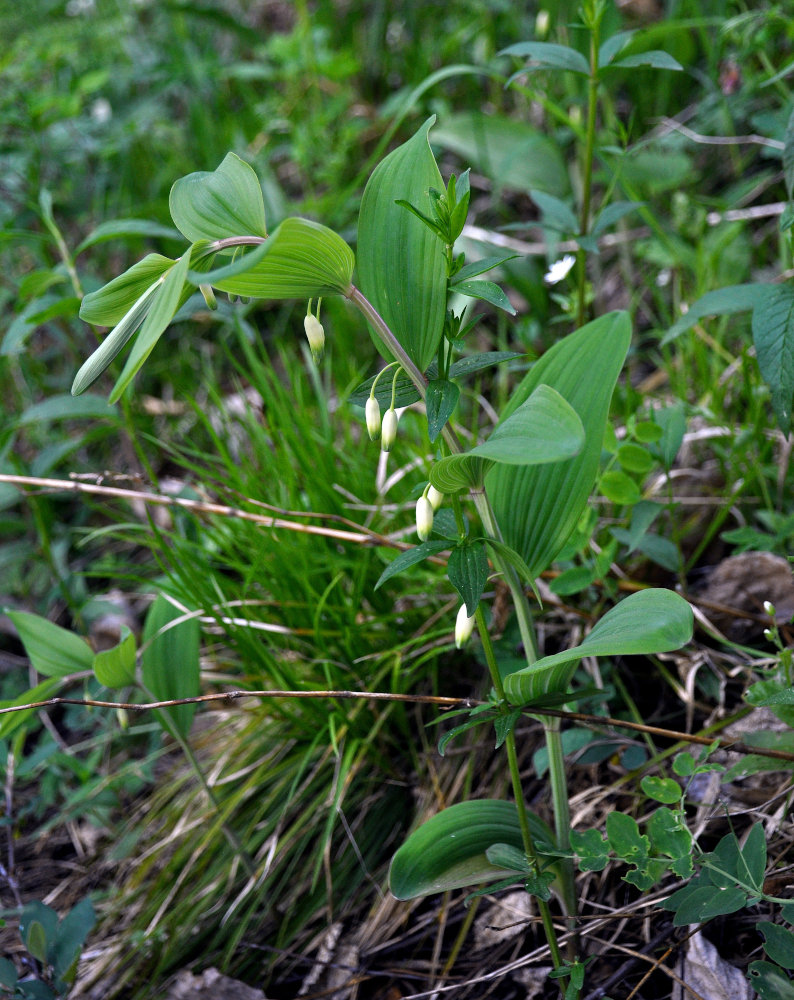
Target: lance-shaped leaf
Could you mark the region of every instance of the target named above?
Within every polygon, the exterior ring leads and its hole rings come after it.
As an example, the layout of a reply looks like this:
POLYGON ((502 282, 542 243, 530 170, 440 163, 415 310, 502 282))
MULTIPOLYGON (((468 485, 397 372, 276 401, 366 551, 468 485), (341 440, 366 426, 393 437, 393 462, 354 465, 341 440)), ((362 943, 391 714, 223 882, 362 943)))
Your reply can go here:
MULTIPOLYGON (((513 803, 486 799, 456 804, 438 813, 412 833, 393 857, 389 876, 391 893, 397 898, 403 900, 500 879, 511 874, 512 869, 493 865, 485 854, 496 844, 505 844, 523 853, 523 844, 517 809, 513 803)), ((552 847, 555 838, 547 825, 535 814, 529 812, 529 826, 537 847, 552 847)))
POLYGON ((505 693, 512 704, 524 704, 547 694, 565 692, 580 660, 583 656, 651 655, 678 649, 692 639, 693 615, 689 604, 673 591, 659 589, 649 589, 631 595, 610 610, 596 625, 580 645, 542 658, 531 665, 505 677, 505 693))
POLYGON ((142 366, 181 305, 191 293, 191 287, 185 285, 190 259, 190 252, 184 254, 173 266, 155 292, 145 321, 140 331, 122 372, 109 397, 111 403, 117 402, 138 371, 142 366))
MULTIPOLYGON (((368 182, 363 195, 358 226, 358 273, 361 290, 385 321, 416 365, 424 372, 435 355, 442 334, 446 302, 446 265, 443 243, 420 219, 395 202, 405 200, 429 218, 433 216, 430 189, 443 190, 444 186, 428 141, 428 132, 435 119, 431 117, 412 138, 388 155, 375 169, 368 182)), ((390 361, 392 357, 371 329, 374 342, 381 355, 390 361)))
POLYGON ((589 75, 590 69, 588 62, 582 54, 570 47, 554 43, 540 42, 538 41, 517 43, 502 50, 498 55, 509 55, 528 58, 530 62, 525 68, 509 77, 508 84, 518 77, 530 70, 541 69, 561 69, 571 71, 585 76, 589 75))
POLYGON ((773 285, 768 287, 753 311, 752 327, 758 362, 761 374, 770 389, 772 405, 779 425, 784 434, 788 434, 791 426, 792 405, 794 401, 794 290, 788 286, 773 285))
POLYGON ((274 299, 300 299, 335 294, 345 294, 350 288, 355 259, 352 250, 338 234, 321 224, 298 217, 291 217, 283 221, 266 242, 262 257, 243 273, 211 282, 220 290, 234 294, 255 298, 274 299))
POLYGON ((507 424, 512 414, 543 384, 557 391, 578 414, 585 433, 584 445, 570 461, 539 465, 497 465, 487 475, 486 484, 504 540, 521 555, 535 576, 547 568, 576 526, 587 502, 597 473, 608 410, 614 386, 629 347, 631 332, 629 317, 624 313, 611 313, 599 318, 556 344, 535 364, 514 393, 501 426, 507 424))
POLYGON ((79 315, 84 322, 101 326, 113 326, 118 324, 159 278, 163 276, 175 263, 173 259, 157 254, 149 254, 126 271, 96 291, 86 294, 81 303, 79 315))
POLYGON ((481 488, 486 472, 495 464, 501 463, 513 466, 527 466, 560 462, 575 457, 584 444, 585 438, 581 420, 575 411, 558 392, 547 385, 539 385, 529 397, 503 422, 496 427, 486 442, 463 454, 448 456, 438 461, 431 470, 430 481, 440 492, 453 493, 462 489, 481 488))
MULTIPOLYGON (((187 618, 161 594, 149 608, 144 625, 142 651, 142 676, 145 687, 157 700, 170 700, 198 696, 200 684, 200 663, 199 659, 200 625, 195 617, 187 618)), ((160 723, 170 732, 176 731, 183 736, 188 735, 196 708, 194 703, 155 711, 160 723)))
POLYGON ((194 172, 175 182, 169 195, 169 207, 174 223, 191 243, 205 239, 209 240, 248 235, 267 236, 262 190, 256 174, 252 168, 233 153, 229 153, 214 172, 194 172))
POLYGON ((59 678, 91 669, 93 654, 88 644, 80 637, 40 616, 27 612, 7 610, 4 612, 17 629, 18 634, 33 667, 37 672, 49 677, 59 678))

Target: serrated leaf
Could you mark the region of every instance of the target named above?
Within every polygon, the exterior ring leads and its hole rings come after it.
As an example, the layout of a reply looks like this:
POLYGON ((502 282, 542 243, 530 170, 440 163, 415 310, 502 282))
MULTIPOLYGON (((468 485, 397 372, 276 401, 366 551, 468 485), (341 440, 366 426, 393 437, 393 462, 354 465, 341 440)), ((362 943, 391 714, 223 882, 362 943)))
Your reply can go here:
MULTIPOLYGON (((512 803, 486 799, 460 803, 438 813, 412 833, 393 857, 389 875, 391 893, 398 899, 408 899, 503 878, 512 871, 490 864, 485 852, 495 844, 506 844, 523 853, 523 841, 516 807, 512 803)), ((528 820, 533 838, 539 845, 553 843, 553 836, 547 825, 531 812, 528 820)))
POLYGON ((794 109, 788 119, 784 139, 784 147, 782 156, 785 182, 789 202, 794 198, 794 109))
POLYGON ((555 344, 533 367, 514 392, 503 418, 503 423, 543 383, 562 396, 579 416, 585 435, 585 444, 575 457, 565 462, 521 468, 502 465, 490 469, 485 482, 504 541, 520 554, 535 578, 547 568, 577 526, 589 498, 598 468, 611 395, 630 343, 631 329, 626 313, 612 313, 598 319, 555 344))
POLYGON ((788 285, 768 286, 764 294, 753 310, 752 328, 758 363, 761 374, 770 389, 772 405, 779 425, 784 434, 788 434, 791 427, 792 405, 794 401, 794 289, 788 285))
POLYGON ((460 393, 459 387, 452 381, 440 379, 434 379, 428 383, 425 401, 425 405, 428 424, 428 435, 431 443, 435 441, 454 411, 458 401, 460 393))
POLYGON ((677 649, 689 642, 693 629, 693 614, 689 605, 683 598, 671 591, 659 589, 650 589, 630 595, 609 611, 594 627, 581 644, 540 659, 530 666, 510 674, 505 680, 505 689, 508 699, 514 704, 523 704, 548 693, 562 692, 566 690, 580 659, 584 656, 650 655, 677 649))
POLYGON ((373 588, 376 590, 392 577, 425 560, 428 556, 436 554, 449 548, 449 542, 438 540, 429 540, 400 554, 384 570, 373 588))
POLYGON ((143 365, 159 339, 171 321, 184 300, 185 283, 190 260, 190 253, 185 253, 166 274, 162 283, 153 296, 150 308, 125 365, 109 397, 111 403, 117 402, 136 374, 143 365))
POLYGON ((468 616, 474 615, 488 578, 489 568, 484 544, 481 540, 458 544, 451 552, 447 568, 449 580, 459 593, 466 606, 468 616))
POLYGON ((540 42, 522 42, 510 46, 497 53, 501 56, 514 56, 531 60, 530 64, 509 78, 507 85, 528 70, 547 68, 568 70, 583 75, 588 76, 590 72, 589 64, 583 55, 570 47, 554 43, 540 42))
MULTIPOLYGON (((157 700, 169 700, 198 696, 200 688, 200 672, 199 653, 200 625, 195 617, 184 619, 184 613, 175 607, 163 595, 159 595, 148 610, 144 625, 141 655, 143 684, 157 700)), ((196 709, 195 703, 156 711, 157 718, 169 732, 176 731, 184 737, 188 735, 196 709)))
POLYGON ((14 625, 34 669, 39 673, 49 677, 64 677, 91 669, 93 654, 87 643, 75 634, 35 614, 5 609, 5 613, 14 625))
POLYGON ((262 246, 266 248, 258 262, 239 274, 213 281, 215 287, 231 294, 272 300, 293 299, 307 299, 335 294, 346 294, 350 290, 355 258, 351 249, 337 233, 318 223, 299 217, 291 217, 284 220, 262 246))
POLYGON ((459 281, 454 286, 454 290, 462 295, 486 301, 511 315, 515 315, 515 310, 504 291, 495 283, 488 281, 459 281))
POLYGON ((177 227, 191 243, 204 239, 212 240, 245 235, 267 237, 263 196, 261 186, 254 170, 231 151, 215 171, 192 173, 176 181, 170 192, 169 205, 172 218, 177 227))
POLYGON ((94 656, 93 663, 93 671, 99 683, 109 688, 121 688, 133 684, 135 679, 136 644, 134 636, 128 627, 121 626, 121 638, 118 644, 110 649, 101 651, 94 656))
MULTIPOLYGON (((416 365, 424 372, 436 354, 443 331, 447 292, 444 244, 416 217, 395 203, 402 198, 425 214, 432 215, 430 189, 443 190, 443 183, 429 144, 428 133, 436 118, 430 118, 412 138, 389 154, 373 171, 362 197, 358 229, 358 276, 361 290, 385 321, 416 365)), ((369 329, 381 356, 391 361, 390 354, 374 331, 369 329)))

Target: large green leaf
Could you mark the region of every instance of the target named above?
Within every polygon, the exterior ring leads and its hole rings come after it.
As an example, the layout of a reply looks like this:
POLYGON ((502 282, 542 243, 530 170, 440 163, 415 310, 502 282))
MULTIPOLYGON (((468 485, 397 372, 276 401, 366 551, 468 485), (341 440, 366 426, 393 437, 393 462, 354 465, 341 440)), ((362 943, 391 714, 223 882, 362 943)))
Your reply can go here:
POLYGON ((752 327, 758 362, 761 374, 770 389, 772 405, 779 425, 784 434, 788 434, 791 426, 792 404, 794 400, 794 289, 788 285, 775 285, 767 287, 761 301, 756 304, 752 318, 752 327))
POLYGON ((90 324, 102 326, 115 326, 132 310, 135 305, 174 264, 173 259, 157 254, 149 254, 126 271, 96 291, 86 294, 81 303, 79 314, 83 321, 90 324))
POLYGON ((536 577, 550 564, 578 523, 594 484, 612 392, 630 344, 631 331, 629 317, 623 312, 604 315, 556 344, 535 364, 513 394, 503 423, 543 383, 559 393, 577 413, 584 428, 585 443, 576 456, 568 462, 525 467, 498 465, 487 474, 486 484, 504 540, 519 553, 536 577))
POLYGON ((191 243, 204 239, 218 239, 248 235, 263 237, 267 235, 262 190, 256 174, 252 168, 233 153, 229 153, 214 172, 196 172, 177 180, 170 191, 169 206, 174 223, 191 243))
POLYGON ((448 456, 438 461, 431 470, 430 481, 440 492, 453 493, 463 489, 480 488, 487 470, 497 463, 513 466, 527 466, 559 462, 570 459, 580 451, 585 441, 583 426, 578 414, 558 392, 547 385, 540 385, 507 419, 497 426, 486 441, 465 453, 448 456))
POLYGON ((34 669, 39 673, 49 677, 62 677, 92 669, 93 652, 82 638, 40 616, 26 612, 6 610, 6 615, 13 623, 34 669))
MULTIPOLYGON (((198 696, 200 687, 199 641, 200 637, 199 623, 194 616, 183 620, 184 615, 160 594, 150 608, 145 621, 141 654, 143 684, 157 700, 169 700, 198 696)), ((162 725, 170 731, 174 729, 183 736, 188 735, 196 707, 195 703, 169 708, 156 713, 162 725)))
POLYGON ((340 236, 328 228, 310 220, 298 217, 292 217, 284 220, 267 241, 265 254, 247 271, 213 283, 222 291, 254 298, 277 299, 310 298, 334 294, 345 294, 350 287, 355 259, 351 249, 340 236))
POLYGON ((505 691, 510 703, 523 704, 550 693, 565 692, 581 658, 587 656, 649 655, 678 649, 692 639, 693 615, 689 604, 673 591, 659 589, 649 589, 631 595, 610 610, 594 627, 580 645, 540 659, 530 666, 510 674, 505 679, 505 691))
MULTIPOLYGON (((433 215, 430 189, 443 190, 444 184, 429 145, 428 133, 435 119, 431 117, 412 138, 389 154, 374 170, 365 188, 359 217, 357 257, 358 275, 361 290, 385 321, 416 365, 424 372, 436 353, 442 333, 446 304, 446 264, 443 244, 421 220, 395 202, 404 199, 429 218, 433 215)), ((383 357, 393 360, 382 343, 371 329, 376 346, 383 357)))
MULTIPOLYGON (((484 799, 456 804, 437 814, 412 833, 393 857, 389 876, 391 893, 397 898, 404 900, 499 879, 512 874, 513 870, 492 865, 485 854, 494 844, 506 844, 523 853, 523 843, 516 806, 508 802, 484 799)), ((537 846, 550 846, 555 842, 551 830, 538 816, 529 813, 530 829, 537 846)))

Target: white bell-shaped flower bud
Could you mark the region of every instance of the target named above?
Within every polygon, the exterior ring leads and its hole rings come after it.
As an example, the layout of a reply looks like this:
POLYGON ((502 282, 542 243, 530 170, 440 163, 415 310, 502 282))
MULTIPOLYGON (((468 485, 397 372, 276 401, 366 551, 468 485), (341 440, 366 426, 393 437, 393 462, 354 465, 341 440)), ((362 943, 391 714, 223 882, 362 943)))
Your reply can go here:
POLYGON ((391 406, 384 415, 382 423, 381 434, 381 448, 383 452, 388 452, 396 439, 398 419, 395 409, 391 406))
POLYGON ((374 396, 370 396, 367 401, 365 407, 365 411, 366 423, 369 436, 372 441, 377 441, 381 435, 381 420, 380 407, 378 401, 374 396))
POLYGON ((766 614, 772 617, 776 617, 776 609, 774 605, 770 601, 767 600, 763 602, 763 607, 766 614))
POLYGON ((426 494, 434 512, 438 511, 442 504, 444 499, 444 494, 440 492, 431 484, 426 494))
POLYGON ((457 617, 455 631, 455 643, 457 648, 461 649, 471 637, 475 622, 475 617, 468 615, 465 602, 460 608, 457 617))
POLYGON ((309 313, 304 317, 304 326, 311 352, 315 362, 319 362, 323 356, 325 341, 325 335, 323 326, 320 322, 313 314, 309 313))
POLYGON ((418 537, 423 542, 429 538, 433 527, 434 511, 431 503, 427 496, 423 495, 418 498, 416 509, 416 524, 418 537))

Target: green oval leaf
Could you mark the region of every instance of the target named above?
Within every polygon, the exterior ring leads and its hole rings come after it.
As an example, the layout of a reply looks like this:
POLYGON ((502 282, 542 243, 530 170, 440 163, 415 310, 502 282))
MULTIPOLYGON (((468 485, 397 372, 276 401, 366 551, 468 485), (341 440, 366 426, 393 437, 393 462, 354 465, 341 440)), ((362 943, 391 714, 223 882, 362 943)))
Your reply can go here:
POLYGON ((128 627, 122 625, 120 642, 111 649, 99 652, 94 656, 92 668, 97 680, 107 688, 120 688, 133 684, 135 680, 136 639, 128 627))
MULTIPOLYGON (((523 844, 517 810, 514 804, 497 800, 475 800, 454 805, 437 814, 412 833, 392 859, 389 876, 391 893, 398 899, 409 899, 502 878, 511 873, 510 869, 495 866, 488 859, 485 852, 497 844, 503 844, 523 853, 523 844)), ((530 829, 538 846, 553 844, 553 834, 541 819, 530 812, 530 829)))
POLYGON ((449 541, 431 540, 414 547, 402 553, 387 566, 376 583, 374 589, 376 590, 389 579, 424 560, 429 556, 436 554, 449 548, 449 541))
POLYGON ((601 491, 606 498, 612 502, 621 505, 632 505, 638 503, 641 499, 641 493, 635 481, 622 471, 613 469, 604 473, 600 480, 599 485, 601 491))
POLYGON ((266 236, 265 212, 261 186, 254 169, 230 151, 215 171, 192 173, 176 181, 170 192, 169 205, 172 218, 177 227, 191 243, 204 239, 212 240, 245 235, 266 236))
POLYGON ((20 639, 35 670, 39 673, 49 677, 62 677, 92 669, 93 653, 85 641, 73 633, 37 615, 25 612, 6 610, 5 612, 16 628, 20 639))
MULTIPOLYGON (((427 216, 432 216, 431 188, 444 190, 442 179, 429 145, 428 133, 436 118, 430 118, 412 138, 389 154, 374 170, 365 188, 359 218, 357 252, 360 289, 385 321, 416 365, 424 372, 434 357, 442 334, 446 303, 446 267, 443 243, 414 214, 397 204, 398 199, 406 201, 427 216)), ((382 357, 393 360, 376 334, 369 330, 382 357)))
POLYGON ((682 792, 678 783, 674 780, 651 775, 646 775, 641 782, 641 786, 645 794, 656 801, 667 804, 676 804, 681 798, 682 792))
POLYGON ((296 299, 347 293, 350 287, 355 260, 352 250, 338 234, 323 225, 301 217, 291 217, 283 221, 267 241, 260 260, 243 273, 211 282, 221 291, 254 298, 277 299, 296 299))
POLYGON ((631 329, 626 313, 612 313, 598 319, 554 345, 533 367, 513 394, 503 422, 543 384, 553 388, 578 414, 585 432, 585 444, 570 461, 527 467, 499 465, 489 471, 486 482, 494 511, 505 541, 523 557, 535 577, 547 568, 576 527, 589 497, 598 469, 611 395, 630 343, 631 329))
POLYGON ((581 658, 585 656, 649 655, 678 649, 691 639, 693 628, 693 614, 689 605, 683 598, 671 591, 659 589, 648 589, 631 595, 610 610, 594 627, 581 644, 555 654, 541 658, 532 665, 510 674, 505 679, 505 689, 508 699, 514 704, 522 704, 546 694, 565 691, 581 658))

